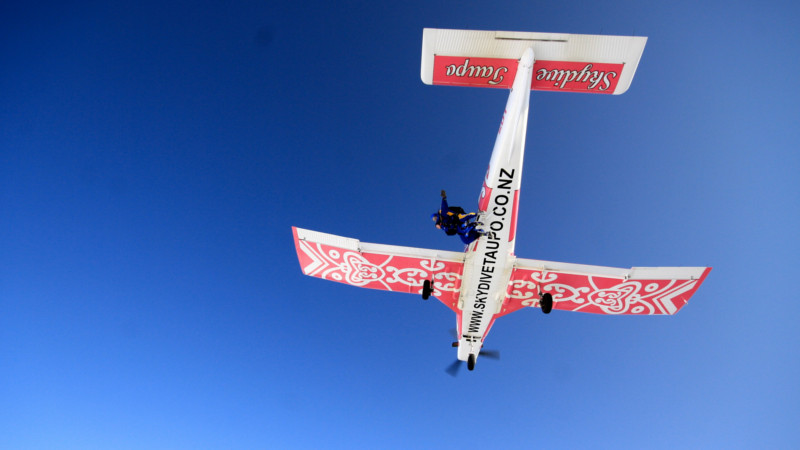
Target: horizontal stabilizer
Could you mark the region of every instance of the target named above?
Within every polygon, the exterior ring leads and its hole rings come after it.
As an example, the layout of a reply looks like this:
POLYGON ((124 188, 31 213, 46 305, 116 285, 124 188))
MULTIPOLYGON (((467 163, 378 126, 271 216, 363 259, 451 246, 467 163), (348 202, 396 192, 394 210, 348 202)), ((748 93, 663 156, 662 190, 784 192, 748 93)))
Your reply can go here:
POLYGON ((647 41, 647 37, 543 33, 438 29, 425 28, 423 34, 421 73, 422 81, 427 84, 510 88, 517 68, 516 62, 527 48, 533 47, 535 62, 531 89, 537 90, 615 94, 623 94, 630 85, 647 41))

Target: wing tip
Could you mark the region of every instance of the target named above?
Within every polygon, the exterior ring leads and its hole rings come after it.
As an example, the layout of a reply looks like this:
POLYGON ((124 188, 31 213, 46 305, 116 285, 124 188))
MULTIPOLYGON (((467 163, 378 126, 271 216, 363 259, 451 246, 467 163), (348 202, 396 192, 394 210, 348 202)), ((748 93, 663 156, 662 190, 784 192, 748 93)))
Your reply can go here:
POLYGON ((705 267, 704 271, 703 272, 698 280, 698 286, 701 285, 709 274, 712 269, 712 267, 705 267))
POLYGON ((303 274, 307 274, 303 262, 303 253, 300 247, 300 243, 299 230, 296 226, 291 226, 292 230, 294 243, 297 257, 301 270, 303 274))

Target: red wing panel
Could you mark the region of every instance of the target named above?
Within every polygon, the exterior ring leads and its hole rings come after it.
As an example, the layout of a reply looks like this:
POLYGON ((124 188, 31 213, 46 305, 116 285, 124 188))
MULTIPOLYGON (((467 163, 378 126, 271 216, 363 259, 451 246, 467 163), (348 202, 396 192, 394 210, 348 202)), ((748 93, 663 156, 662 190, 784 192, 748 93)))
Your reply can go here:
POLYGON ((500 316, 527 307, 539 307, 539 291, 552 294, 554 302, 553 309, 615 315, 623 314, 642 315, 673 315, 684 306, 703 281, 711 269, 705 268, 699 277, 679 279, 629 279, 599 275, 571 273, 524 268, 514 268, 500 316))
MULTIPOLYGON (((583 92, 613 94, 625 64, 535 60, 531 89, 536 90, 583 92)), ((517 59, 461 57, 434 55, 433 84, 440 85, 459 85, 464 86, 510 88, 517 70, 517 59)))
POLYGON ((298 231, 308 233, 304 230, 293 229, 297 254, 303 273, 310 276, 360 287, 421 295, 424 280, 433 280, 434 296, 447 306, 457 312, 457 306, 463 268, 463 262, 438 259, 434 250, 429 250, 361 243, 354 240, 315 232, 314 237, 322 236, 322 240, 298 237, 298 231), (342 246, 333 245, 328 237, 339 239, 343 242, 342 246))

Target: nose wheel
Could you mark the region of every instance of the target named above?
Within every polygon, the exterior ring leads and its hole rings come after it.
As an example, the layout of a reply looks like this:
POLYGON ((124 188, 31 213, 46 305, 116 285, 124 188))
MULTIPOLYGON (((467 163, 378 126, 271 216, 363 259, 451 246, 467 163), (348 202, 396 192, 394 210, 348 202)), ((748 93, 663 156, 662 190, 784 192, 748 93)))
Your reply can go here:
POLYGON ((476 361, 476 355, 474 354, 470 354, 468 358, 467 364, 468 370, 472 371, 474 369, 476 361))

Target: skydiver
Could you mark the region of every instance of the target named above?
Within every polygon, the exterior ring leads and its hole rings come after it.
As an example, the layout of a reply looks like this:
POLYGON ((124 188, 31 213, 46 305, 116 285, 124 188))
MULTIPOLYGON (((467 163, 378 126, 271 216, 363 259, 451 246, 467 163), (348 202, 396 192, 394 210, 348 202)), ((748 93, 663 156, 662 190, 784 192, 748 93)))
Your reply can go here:
POLYGON ((467 213, 460 207, 450 207, 447 202, 446 197, 446 193, 443 189, 441 192, 442 200, 441 210, 431 216, 437 228, 444 230, 447 235, 453 235, 458 234, 462 241, 467 245, 477 239, 483 234, 483 230, 479 229, 479 224, 471 220, 478 216, 478 213, 467 213))

